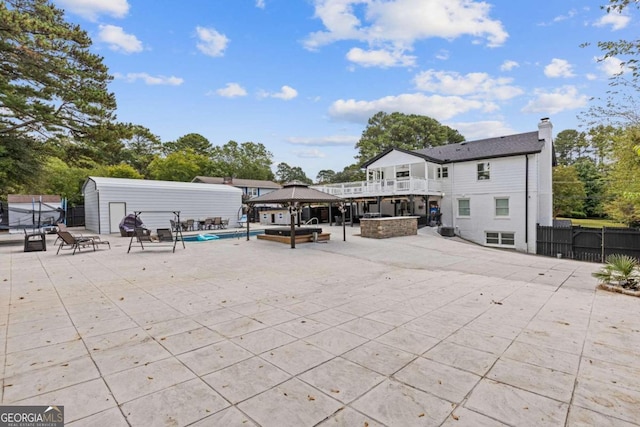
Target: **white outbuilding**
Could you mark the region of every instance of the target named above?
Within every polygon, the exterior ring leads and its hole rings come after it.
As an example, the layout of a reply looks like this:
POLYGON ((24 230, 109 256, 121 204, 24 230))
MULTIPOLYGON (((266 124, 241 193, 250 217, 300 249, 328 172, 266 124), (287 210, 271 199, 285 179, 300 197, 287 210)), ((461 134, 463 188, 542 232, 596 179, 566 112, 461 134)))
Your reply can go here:
POLYGON ((170 220, 175 220, 173 212, 180 211, 180 221, 191 219, 197 220, 212 217, 219 217, 229 220, 229 226, 236 226, 239 213, 242 207, 242 190, 229 185, 131 179, 98 177, 89 177, 84 184, 82 190, 85 201, 85 226, 87 230, 101 234, 118 233, 120 223, 125 216, 138 211, 141 219, 146 227, 153 230, 170 227, 170 220))

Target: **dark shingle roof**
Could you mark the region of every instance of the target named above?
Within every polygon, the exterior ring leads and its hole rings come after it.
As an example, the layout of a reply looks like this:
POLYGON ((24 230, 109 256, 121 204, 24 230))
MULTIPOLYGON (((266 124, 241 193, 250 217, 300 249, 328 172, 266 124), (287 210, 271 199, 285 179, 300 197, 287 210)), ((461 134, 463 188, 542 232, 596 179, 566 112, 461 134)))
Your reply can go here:
POLYGON ((411 151, 397 148, 390 148, 364 163, 361 167, 365 168, 379 159, 383 157, 391 151, 395 150, 422 158, 430 162, 441 163, 449 163, 521 155, 540 152, 544 146, 544 141, 539 139, 539 133, 536 131, 512 135, 465 142, 434 147, 411 151))
POLYGON ((500 157, 506 157, 540 152, 544 146, 544 141, 539 140, 539 135, 537 131, 512 135, 446 145, 418 150, 414 151, 414 153, 427 157, 436 159, 444 163, 466 161, 500 157))
POLYGON ((252 198, 248 203, 289 203, 293 202, 308 203, 321 203, 338 202, 342 200, 341 198, 315 189, 309 188, 308 185, 297 182, 291 182, 293 183, 284 184, 283 188, 279 189, 257 197, 252 198))

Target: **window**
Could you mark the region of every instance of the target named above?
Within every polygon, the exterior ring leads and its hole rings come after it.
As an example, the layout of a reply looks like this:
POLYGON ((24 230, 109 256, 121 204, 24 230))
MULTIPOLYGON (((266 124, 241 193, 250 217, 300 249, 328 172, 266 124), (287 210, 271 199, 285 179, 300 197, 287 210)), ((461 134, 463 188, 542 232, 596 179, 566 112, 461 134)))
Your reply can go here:
POLYGON ((396 178, 409 178, 410 174, 411 173, 407 170, 408 171, 397 171, 396 174, 396 178))
POLYGON ((252 197, 258 196, 258 188, 247 188, 247 195, 251 196, 252 197))
POLYGON ((458 216, 470 216, 470 200, 468 199, 459 199, 458 202, 458 216))
POLYGON ((437 178, 439 179, 444 178, 448 178, 448 167, 439 167, 437 170, 437 178))
POLYGON ((496 198, 495 201, 495 216, 500 217, 508 217, 509 215, 509 199, 507 198, 496 198))
POLYGON ((511 232, 486 232, 486 244, 489 245, 511 246, 515 246, 515 234, 511 232))
POLYGON ((490 165, 489 161, 484 163, 478 163, 477 166, 477 179, 480 180, 489 180, 490 178, 490 165))

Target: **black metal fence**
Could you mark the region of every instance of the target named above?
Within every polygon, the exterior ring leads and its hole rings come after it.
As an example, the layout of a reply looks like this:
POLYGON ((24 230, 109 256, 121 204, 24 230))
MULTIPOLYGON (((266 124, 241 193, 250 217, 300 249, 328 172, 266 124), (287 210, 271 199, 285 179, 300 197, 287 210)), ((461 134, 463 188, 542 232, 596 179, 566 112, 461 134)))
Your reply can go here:
POLYGON ((66 215, 66 225, 70 227, 74 227, 85 226, 85 214, 84 205, 78 205, 80 206, 68 207, 66 215))
POLYGON ((584 228, 580 226, 567 227, 549 226, 537 226, 537 254, 554 257, 559 256, 571 259, 595 262, 604 262, 610 254, 625 254, 640 260, 640 230, 631 228, 621 228, 605 227, 601 229, 593 228, 584 228))

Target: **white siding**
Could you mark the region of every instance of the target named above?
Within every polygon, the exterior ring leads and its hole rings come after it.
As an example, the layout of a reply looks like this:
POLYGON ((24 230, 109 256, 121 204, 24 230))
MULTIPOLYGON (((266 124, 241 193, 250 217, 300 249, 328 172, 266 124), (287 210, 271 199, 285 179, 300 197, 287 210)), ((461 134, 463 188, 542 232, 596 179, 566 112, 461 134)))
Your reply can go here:
POLYGON ((420 163, 424 162, 422 159, 414 155, 412 155, 395 150, 393 150, 371 164, 366 168, 370 169, 390 167, 397 166, 404 164, 416 163, 420 163))
MULTIPOLYGON (((92 180, 87 180, 83 188, 85 217, 85 228, 88 230, 100 233, 100 219, 99 215, 100 211, 99 206, 99 195, 96 187, 96 183, 92 180)), ((108 232, 108 225, 105 231, 108 232)))
MULTIPOLYGON (((454 179, 451 189, 449 212, 443 211, 443 222, 452 223, 458 235, 481 244, 485 244, 485 232, 502 232, 515 233, 515 248, 522 251, 527 251, 525 240, 525 180, 526 174, 525 167, 526 161, 524 156, 510 157, 456 163, 454 173, 449 175, 454 179), (499 217, 495 215, 495 198, 509 198, 509 217, 499 217), (483 162, 490 162, 490 180, 477 180, 477 164, 483 162), (469 199, 471 213, 470 217, 458 217, 458 199, 469 199)), ((530 241, 533 236, 528 236, 530 241)))
POLYGON ((239 211, 242 205, 242 190, 232 186, 218 184, 186 183, 159 181, 90 177, 84 186, 85 202, 85 210, 89 212, 89 218, 95 216, 94 210, 98 212, 97 225, 94 220, 86 220, 86 228, 91 231, 101 233, 108 233, 109 227, 109 202, 125 202, 127 214, 137 211, 143 211, 140 216, 145 225, 150 229, 169 228, 170 220, 174 218, 171 211, 180 211, 180 220, 197 219, 217 216, 230 219, 230 226, 236 226, 239 211), (91 180, 96 190, 92 191, 91 180))

